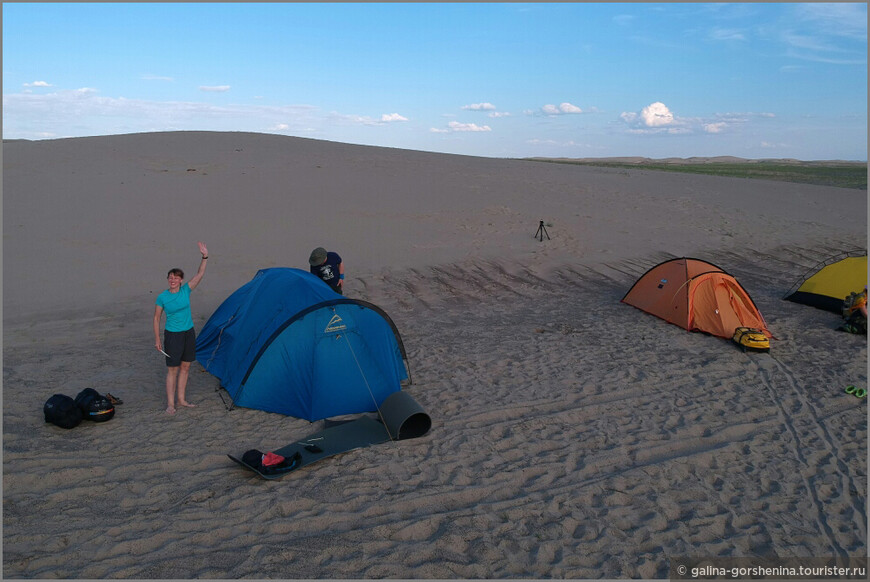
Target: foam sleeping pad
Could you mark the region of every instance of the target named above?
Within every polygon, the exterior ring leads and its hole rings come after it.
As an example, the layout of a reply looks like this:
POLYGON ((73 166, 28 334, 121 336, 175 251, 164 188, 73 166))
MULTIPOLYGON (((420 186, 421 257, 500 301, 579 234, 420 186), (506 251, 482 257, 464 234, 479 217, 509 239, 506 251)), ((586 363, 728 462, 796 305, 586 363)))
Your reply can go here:
POLYGON ((289 459, 298 454, 299 456, 291 468, 275 473, 265 473, 260 469, 242 461, 240 457, 228 455, 229 458, 243 467, 256 473, 264 479, 275 479, 325 458, 356 449, 391 441, 417 438, 426 434, 431 427, 431 419, 407 392, 397 391, 386 398, 380 408, 380 417, 363 416, 352 420, 334 422, 325 428, 271 452, 289 459))

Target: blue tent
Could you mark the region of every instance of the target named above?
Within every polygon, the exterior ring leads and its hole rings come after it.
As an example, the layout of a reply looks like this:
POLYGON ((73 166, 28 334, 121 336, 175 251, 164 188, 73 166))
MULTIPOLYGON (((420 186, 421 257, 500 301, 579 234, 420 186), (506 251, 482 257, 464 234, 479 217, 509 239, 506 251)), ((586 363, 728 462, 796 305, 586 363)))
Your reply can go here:
POLYGON ((255 277, 228 297, 209 319, 197 337, 197 359, 205 369, 218 378, 237 406, 275 412, 313 421, 339 415, 375 411, 389 395, 401 389, 401 382, 408 378, 405 352, 399 333, 389 316, 374 304, 344 297, 332 291, 327 284, 309 272, 291 268, 271 268, 258 271, 255 277))

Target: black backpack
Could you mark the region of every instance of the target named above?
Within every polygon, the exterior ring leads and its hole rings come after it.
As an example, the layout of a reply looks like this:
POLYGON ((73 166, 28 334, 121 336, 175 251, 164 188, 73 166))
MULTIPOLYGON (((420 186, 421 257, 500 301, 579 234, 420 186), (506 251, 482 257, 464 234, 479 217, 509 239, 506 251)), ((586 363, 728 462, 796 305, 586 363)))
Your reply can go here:
POLYGON ((75 402, 81 410, 83 418, 89 420, 97 422, 104 422, 113 418, 115 411, 114 407, 110 401, 104 396, 100 395, 97 391, 92 388, 86 388, 79 393, 75 398, 75 402))
POLYGON ((70 429, 76 427, 81 421, 83 417, 82 411, 75 401, 71 397, 61 394, 55 394, 46 401, 44 408, 45 421, 65 429, 70 429))

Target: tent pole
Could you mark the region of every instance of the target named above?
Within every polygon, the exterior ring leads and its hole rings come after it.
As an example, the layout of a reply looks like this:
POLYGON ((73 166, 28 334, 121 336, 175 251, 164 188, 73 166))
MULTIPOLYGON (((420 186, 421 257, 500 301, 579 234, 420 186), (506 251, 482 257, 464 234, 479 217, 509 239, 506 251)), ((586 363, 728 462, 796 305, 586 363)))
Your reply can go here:
POLYGON ((363 371, 355 353, 347 337, 347 334, 343 334, 346 343, 352 355, 360 373, 363 378, 379 417, 391 441, 397 440, 391 434, 386 421, 382 413, 372 392, 367 379, 363 371))

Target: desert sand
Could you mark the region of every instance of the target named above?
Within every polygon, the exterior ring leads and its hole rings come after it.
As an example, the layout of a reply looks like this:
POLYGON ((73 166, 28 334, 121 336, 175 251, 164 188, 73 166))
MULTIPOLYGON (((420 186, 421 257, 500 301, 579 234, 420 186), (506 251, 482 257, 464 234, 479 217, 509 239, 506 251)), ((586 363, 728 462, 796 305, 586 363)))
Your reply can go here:
POLYGON ((258 134, 185 132, 3 143, 3 578, 667 578, 672 561, 681 557, 867 557, 867 402, 843 393, 847 385, 867 386, 867 338, 836 331, 838 316, 780 299, 807 271, 829 255, 867 245, 867 192, 769 181, 445 155, 258 134), (209 244, 209 270, 191 298, 198 330, 219 304, 263 267, 306 267, 310 250, 319 245, 340 253, 346 263, 346 295, 375 303, 389 314, 402 334, 414 382, 405 388, 431 416, 432 428, 424 437, 347 452, 267 482, 227 459, 250 448, 271 451, 319 429, 318 424, 243 407, 227 411, 215 378, 194 363, 187 396, 197 407, 165 415, 164 364, 151 342, 153 305, 172 266, 196 272, 199 239, 209 244), (726 339, 688 332, 619 302, 637 278, 660 261, 679 256, 699 257, 722 267, 743 283, 776 337, 769 354, 744 353, 726 339), (73 396, 88 386, 124 399, 113 420, 64 430, 44 422, 42 404, 55 392, 73 396), (542 219, 551 238, 533 238, 542 219))

